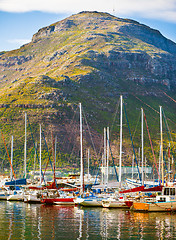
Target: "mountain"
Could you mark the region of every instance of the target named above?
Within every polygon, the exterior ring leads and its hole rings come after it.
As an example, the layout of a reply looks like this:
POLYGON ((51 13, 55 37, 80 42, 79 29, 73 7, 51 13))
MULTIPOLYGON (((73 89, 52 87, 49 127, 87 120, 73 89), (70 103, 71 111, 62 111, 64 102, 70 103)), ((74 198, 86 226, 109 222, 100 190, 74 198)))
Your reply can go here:
MULTIPOLYGON (((15 50, 0 53, 0 108, 1 128, 8 142, 11 135, 15 137, 14 157, 17 165, 23 161, 24 127, 24 112, 27 112, 30 125, 28 123, 28 157, 33 156, 33 142, 30 134, 34 134, 38 142, 39 134, 39 123, 41 123, 50 149, 52 148, 51 132, 58 137, 58 143, 61 154, 58 161, 61 165, 65 158, 71 159, 70 154, 74 157, 73 164, 78 155, 79 145, 79 117, 77 113, 78 103, 82 102, 83 107, 86 118, 85 123, 89 122, 89 126, 85 132, 84 146, 92 148, 92 154, 96 155, 90 142, 93 137, 97 149, 101 147, 103 128, 109 125, 112 131, 111 136, 114 142, 113 153, 118 160, 118 146, 119 124, 118 105, 119 95, 123 95, 131 131, 134 135, 135 148, 140 147, 140 127, 139 122, 140 108, 143 107, 150 125, 152 135, 157 152, 159 148, 159 105, 163 106, 173 139, 175 139, 175 131, 176 109, 174 99, 176 99, 176 43, 166 38, 158 31, 133 20, 118 18, 107 13, 95 12, 81 12, 41 29, 33 35, 31 42, 15 50), (89 129, 93 135, 89 137, 89 129)), ((124 113, 124 148, 125 153, 124 157, 126 162, 131 161, 132 150, 129 150, 130 142, 126 117, 124 113)), ((149 142, 146 134, 146 154, 150 157, 149 142)), ((5 152, 3 141, 1 141, 1 151, 5 152)))

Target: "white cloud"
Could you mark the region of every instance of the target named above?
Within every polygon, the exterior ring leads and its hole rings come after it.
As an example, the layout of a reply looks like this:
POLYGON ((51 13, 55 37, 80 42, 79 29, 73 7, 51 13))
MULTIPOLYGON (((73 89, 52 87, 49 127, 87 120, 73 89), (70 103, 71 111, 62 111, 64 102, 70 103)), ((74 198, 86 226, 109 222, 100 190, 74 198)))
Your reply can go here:
POLYGON ((176 0, 107 0, 63 0, 52 0, 48 1, 42 0, 0 0, 0 11, 16 12, 39 11, 58 13, 77 13, 81 11, 100 11, 112 13, 114 9, 117 16, 125 15, 136 15, 149 18, 152 18, 174 22, 176 22, 176 0))
POLYGON ((8 43, 22 45, 28 43, 32 40, 30 39, 10 39, 6 41, 8 42, 8 43))

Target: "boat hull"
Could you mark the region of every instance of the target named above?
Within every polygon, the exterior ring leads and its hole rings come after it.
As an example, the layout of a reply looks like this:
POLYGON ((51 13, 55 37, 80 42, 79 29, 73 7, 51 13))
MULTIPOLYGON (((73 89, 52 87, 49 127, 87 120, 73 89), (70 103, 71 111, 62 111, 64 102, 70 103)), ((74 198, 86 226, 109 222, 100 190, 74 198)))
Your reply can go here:
POLYGON ((65 205, 73 205, 74 203, 74 199, 76 198, 45 198, 47 199, 42 199, 41 202, 45 204, 50 204, 65 205))
POLYGON ((23 196, 21 195, 15 194, 17 195, 11 195, 7 197, 7 201, 23 201, 23 196))
POLYGON ((136 211, 154 212, 167 212, 176 211, 176 201, 170 201, 168 202, 160 202, 148 203, 134 202, 131 208, 131 210, 136 211))
POLYGON ((29 203, 41 203, 41 199, 39 198, 36 197, 38 196, 28 195, 26 196, 24 196, 24 202, 29 203))
POLYGON ((5 194, 0 194, 0 200, 7 200, 7 195, 5 194))
POLYGON ((90 207, 102 207, 102 200, 91 199, 87 199, 85 200, 84 200, 81 202, 80 203, 81 206, 90 207))
POLYGON ((103 201, 102 204, 103 207, 108 208, 129 208, 126 204, 125 202, 113 201, 103 201))
POLYGON ((75 204, 74 201, 70 200, 72 201, 58 201, 53 203, 53 204, 60 205, 74 205, 75 204))
POLYGON ((115 208, 128 209, 132 206, 133 202, 134 201, 121 201, 115 200, 117 201, 113 200, 103 200, 102 202, 102 206, 106 208, 115 208))

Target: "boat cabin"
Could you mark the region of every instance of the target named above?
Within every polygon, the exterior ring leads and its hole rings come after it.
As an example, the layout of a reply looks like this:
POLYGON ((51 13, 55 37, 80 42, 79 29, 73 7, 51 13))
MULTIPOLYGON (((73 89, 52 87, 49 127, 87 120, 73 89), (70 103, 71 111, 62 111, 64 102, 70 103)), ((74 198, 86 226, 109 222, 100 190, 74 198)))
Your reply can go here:
POLYGON ((162 194, 158 196, 156 196, 156 201, 159 202, 175 201, 176 189, 175 187, 163 187, 162 194))

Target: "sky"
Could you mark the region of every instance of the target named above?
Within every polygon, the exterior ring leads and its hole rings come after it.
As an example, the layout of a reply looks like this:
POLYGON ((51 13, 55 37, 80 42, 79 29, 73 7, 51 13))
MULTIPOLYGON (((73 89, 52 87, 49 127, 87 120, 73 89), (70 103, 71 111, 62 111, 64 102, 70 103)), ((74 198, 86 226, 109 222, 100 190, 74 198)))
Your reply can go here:
POLYGON ((127 18, 135 20, 150 27, 158 30, 166 37, 176 42, 176 0, 0 0, 0 51, 7 51, 17 49, 22 45, 31 41, 33 34, 37 32, 41 28, 61 20, 71 15, 84 11, 94 11, 107 12, 121 18, 127 18))

